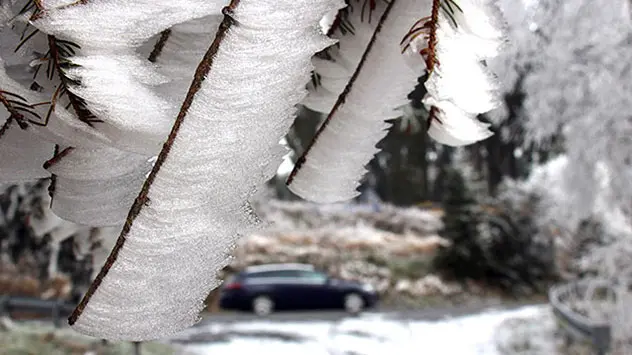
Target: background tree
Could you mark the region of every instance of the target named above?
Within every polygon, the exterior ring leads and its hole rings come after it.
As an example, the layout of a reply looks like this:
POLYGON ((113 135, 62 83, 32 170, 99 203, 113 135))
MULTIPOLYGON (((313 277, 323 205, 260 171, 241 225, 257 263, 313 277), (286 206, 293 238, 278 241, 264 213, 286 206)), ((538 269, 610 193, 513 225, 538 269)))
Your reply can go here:
POLYGON ((440 233, 441 236, 447 239, 452 243, 451 247, 443 249, 436 257, 433 262, 435 268, 457 279, 463 280, 469 278, 483 280, 485 276, 485 271, 483 267, 484 253, 478 242, 479 238, 478 226, 480 222, 480 212, 475 200, 471 195, 460 172, 454 169, 448 169, 445 176, 445 189, 442 202, 444 211, 443 222, 444 226, 440 233))
POLYGON ((514 44, 513 50, 506 51, 508 58, 500 59, 499 71, 514 82, 523 81, 522 87, 525 95, 523 109, 525 113, 521 123, 525 133, 524 147, 543 142, 552 146, 555 151, 563 150, 571 162, 565 172, 568 190, 564 200, 557 203, 568 207, 558 209, 560 221, 567 221, 577 227, 579 221, 592 215, 596 207, 597 196, 603 188, 610 193, 610 206, 628 210, 630 197, 626 186, 630 176, 629 154, 632 150, 627 137, 631 122, 626 114, 630 106, 630 88, 627 79, 632 73, 628 64, 632 55, 629 44, 631 30, 629 0, 610 2, 576 0, 572 1, 538 1, 520 13, 521 7, 505 9, 509 20, 516 19, 509 32, 514 44))

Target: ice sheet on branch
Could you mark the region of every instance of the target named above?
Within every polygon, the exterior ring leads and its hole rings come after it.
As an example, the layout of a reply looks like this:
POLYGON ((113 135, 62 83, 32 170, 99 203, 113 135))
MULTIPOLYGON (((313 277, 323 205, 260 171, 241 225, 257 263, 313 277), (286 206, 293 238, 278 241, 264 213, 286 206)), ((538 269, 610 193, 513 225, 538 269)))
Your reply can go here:
POLYGON ((216 32, 222 16, 218 14, 213 14, 205 17, 178 24, 172 27, 164 46, 156 60, 157 70, 170 79, 168 83, 158 86, 157 90, 168 100, 177 106, 182 102, 192 80, 194 71, 202 58, 216 32))
POLYGON ((56 175, 54 195, 52 206, 53 211, 60 217, 80 224, 97 227, 119 225, 123 223, 134 200, 151 166, 148 159, 144 156, 121 151, 105 147, 95 149, 75 148, 47 170, 56 175))
POLYGON ((277 143, 289 128, 296 112, 295 106, 306 94, 305 86, 310 76, 312 55, 332 43, 319 30, 319 21, 325 13, 344 6, 341 0, 242 0, 234 12, 235 25, 231 27, 219 46, 210 71, 197 93, 172 147, 148 191, 148 199, 132 223, 114 263, 74 324, 75 329, 100 338, 140 340, 165 337, 195 323, 208 292, 219 284, 215 273, 229 261, 228 253, 239 235, 248 231, 254 223, 247 199, 275 173, 284 151, 277 143))

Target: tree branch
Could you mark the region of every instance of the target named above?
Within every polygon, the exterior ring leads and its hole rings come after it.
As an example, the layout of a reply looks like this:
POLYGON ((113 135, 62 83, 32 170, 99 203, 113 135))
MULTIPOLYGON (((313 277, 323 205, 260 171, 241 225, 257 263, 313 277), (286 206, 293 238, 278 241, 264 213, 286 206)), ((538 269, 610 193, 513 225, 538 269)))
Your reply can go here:
POLYGON ((428 43, 428 56, 426 62, 428 74, 432 73, 437 62, 436 56, 437 36, 437 32, 439 17, 439 11, 441 7, 441 0, 433 0, 433 4, 431 16, 429 24, 430 28, 430 31, 428 43))
MULTIPOLYGON (((424 58, 426 66, 426 78, 428 78, 438 64, 436 52, 437 40, 437 32, 439 19, 439 15, 443 0, 433 0, 431 16, 422 18, 413 25, 410 30, 402 40, 401 45, 408 42, 402 49, 403 54, 417 37, 423 35, 427 38, 427 46, 418 53, 424 58)), ((427 128, 429 130, 434 119, 440 123, 442 123, 438 117, 440 110, 436 107, 432 106, 429 112, 427 122, 427 128)), ((449 7, 450 0, 447 0, 446 4, 449 7)))

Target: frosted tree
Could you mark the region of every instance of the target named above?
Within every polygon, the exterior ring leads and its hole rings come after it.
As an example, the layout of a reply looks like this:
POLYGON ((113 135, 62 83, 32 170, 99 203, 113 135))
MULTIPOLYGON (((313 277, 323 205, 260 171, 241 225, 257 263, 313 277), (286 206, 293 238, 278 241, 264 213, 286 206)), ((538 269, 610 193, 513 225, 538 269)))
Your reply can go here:
POLYGON ((196 323, 208 291, 220 284, 215 273, 228 263, 237 238, 260 225, 248 202, 273 175, 286 150, 278 143, 293 122, 297 104, 303 103, 329 114, 288 180, 288 187, 303 197, 320 202, 343 201, 354 196, 365 166, 376 152, 375 144, 385 135, 386 119, 396 117, 419 76, 428 71, 426 104, 431 112, 429 135, 442 143, 458 146, 488 138, 487 126, 476 119, 476 115, 496 106, 495 80, 483 62, 497 54, 503 41, 502 18, 492 0, 348 0, 187 0, 177 1, 155 0, 3 0, 0 7, 0 181, 13 182, 49 177, 52 212, 75 223, 97 227, 118 227, 120 233, 107 260, 68 321, 78 331, 101 338, 139 340, 163 337, 196 323), (328 94, 307 90, 312 77, 319 77, 328 94), (351 37, 335 31, 349 25, 352 17, 357 30, 351 37), (320 62, 315 55, 330 47, 330 60, 320 62))
MULTIPOLYGON (((546 172, 550 176, 538 188, 545 200, 543 217, 560 226, 573 237, 582 220, 593 217, 601 221, 611 237, 600 241, 606 245, 597 245, 581 260, 582 268, 597 272, 599 276, 612 281, 616 296, 610 319, 616 346, 626 346, 622 353, 629 353, 631 327, 629 282, 632 270, 630 260, 632 228, 631 191, 628 184, 632 176, 632 150, 630 110, 632 106, 632 47, 632 24, 630 20, 630 2, 626 0, 605 1, 593 0, 542 1, 533 2, 517 20, 508 33, 515 45, 505 60, 507 71, 511 73, 516 62, 523 63, 522 68, 530 67, 524 81, 526 97, 524 105, 526 116, 525 124, 531 140, 539 142, 553 135, 560 135, 566 155, 552 161, 546 172)), ((599 313, 599 307, 595 304, 592 314, 599 313)), ((508 15, 515 10, 506 5, 508 15)))
MULTIPOLYGON (((524 111, 527 117, 524 123, 529 141, 541 142, 554 135, 560 135, 569 161, 565 169, 565 195, 551 213, 561 213, 559 220, 565 220, 574 225, 579 221, 590 216, 597 208, 603 190, 609 197, 608 207, 630 211, 630 190, 626 187, 631 177, 630 161, 632 146, 629 136, 632 125, 628 112, 632 106, 630 80, 632 76, 630 39, 632 35, 628 0, 603 1, 573 0, 569 1, 537 1, 518 16, 509 32, 514 50, 508 50, 501 66, 509 74, 503 76, 507 81, 516 80, 521 71, 526 73, 523 86, 526 96, 524 111)), ((507 7, 508 16, 517 9, 507 7)))

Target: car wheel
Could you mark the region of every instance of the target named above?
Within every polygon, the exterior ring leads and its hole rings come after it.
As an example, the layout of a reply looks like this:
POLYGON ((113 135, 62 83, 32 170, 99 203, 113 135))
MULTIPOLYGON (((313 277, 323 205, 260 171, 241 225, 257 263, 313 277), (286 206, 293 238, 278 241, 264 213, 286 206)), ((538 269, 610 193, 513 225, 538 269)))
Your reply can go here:
POLYGON ((274 309, 274 302, 267 296, 262 295, 256 297, 252 302, 252 309, 255 314, 259 316, 264 316, 268 315, 272 313, 274 309))
POLYGON ((357 314, 361 312, 364 308, 365 304, 364 299, 359 295, 355 293, 350 293, 345 296, 344 301, 344 307, 346 312, 353 314, 357 314))

